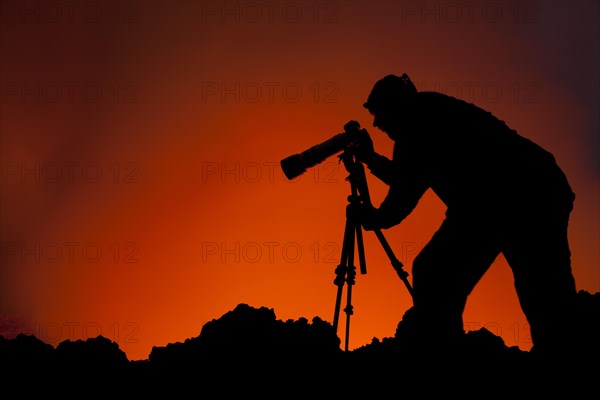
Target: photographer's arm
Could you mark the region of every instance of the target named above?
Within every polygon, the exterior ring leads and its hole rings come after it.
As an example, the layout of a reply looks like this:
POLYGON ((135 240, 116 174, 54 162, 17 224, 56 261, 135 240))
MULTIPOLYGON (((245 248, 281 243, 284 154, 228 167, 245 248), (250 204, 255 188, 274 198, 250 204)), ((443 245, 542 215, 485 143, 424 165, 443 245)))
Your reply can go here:
POLYGON ((366 205, 361 211, 361 223, 366 230, 381 229, 387 229, 399 224, 412 212, 427 189, 424 185, 415 188, 399 187, 397 184, 390 187, 386 197, 381 204, 379 208, 376 208, 371 205, 366 205))
POLYGON ((396 184, 391 186, 386 197, 382 202, 380 206, 375 213, 375 217, 378 227, 382 229, 386 229, 399 224, 412 212, 427 189, 424 185, 415 186, 411 187, 403 185, 401 186, 396 184))
POLYGON ((372 167, 372 172, 381 174, 381 176, 389 181, 389 186, 388 193, 378 208, 372 207, 363 211, 362 219, 364 229, 371 230, 375 228, 386 229, 399 224, 413 211, 421 198, 429 188, 428 180, 425 175, 421 175, 422 168, 415 168, 412 161, 406 159, 408 158, 398 158, 402 161, 394 162, 387 160, 391 164, 385 165, 386 161, 374 161, 377 167, 383 165, 382 169, 378 170, 372 167))
POLYGON ((372 174, 386 184, 386 185, 391 186, 393 182, 396 178, 396 173, 395 171, 396 167, 394 162, 386 157, 377 153, 373 151, 373 152, 365 156, 365 157, 362 161, 367 167, 372 174))
POLYGON ((389 186, 391 186, 397 174, 395 170, 397 167, 393 161, 384 156, 379 154, 375 151, 371 137, 366 129, 362 129, 356 133, 358 138, 355 143, 355 151, 358 161, 364 163, 372 174, 389 186))

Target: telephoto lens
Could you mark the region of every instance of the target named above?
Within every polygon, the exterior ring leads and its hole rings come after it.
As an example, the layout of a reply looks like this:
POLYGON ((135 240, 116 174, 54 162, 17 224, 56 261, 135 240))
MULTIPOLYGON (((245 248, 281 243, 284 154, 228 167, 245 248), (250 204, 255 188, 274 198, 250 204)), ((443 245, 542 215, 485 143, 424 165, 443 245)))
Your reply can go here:
POLYGON ((308 149, 300 153, 292 155, 281 160, 280 165, 287 179, 291 180, 306 172, 306 170, 320 163, 329 157, 343 150, 344 147, 349 141, 348 133, 344 132, 336 135, 327 140, 308 149))

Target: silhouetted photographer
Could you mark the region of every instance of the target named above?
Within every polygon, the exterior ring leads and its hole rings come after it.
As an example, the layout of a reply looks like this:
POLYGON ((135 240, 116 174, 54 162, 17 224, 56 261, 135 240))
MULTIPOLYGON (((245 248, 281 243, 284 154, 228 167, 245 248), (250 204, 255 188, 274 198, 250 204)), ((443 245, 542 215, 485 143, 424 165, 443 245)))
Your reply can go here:
POLYGON ((462 315, 469 295, 497 257, 503 253, 514 276, 514 283, 520 304, 530 326, 534 352, 555 354, 570 345, 574 325, 570 319, 576 299, 576 285, 572 273, 567 228, 575 197, 567 180, 552 154, 518 133, 492 114, 470 103, 437 92, 419 92, 407 75, 389 75, 375 83, 364 106, 374 118, 373 126, 386 133, 395 143, 391 160, 375 151, 369 134, 363 129, 358 147, 355 151, 357 159, 366 165, 372 174, 389 186, 389 191, 379 207, 363 206, 360 215, 362 226, 367 230, 390 228, 402 222, 415 208, 426 191, 431 189, 447 207, 445 218, 437 231, 415 259, 412 266, 414 304, 403 320, 419 339, 435 341, 451 341, 464 335, 462 315), (428 337, 433 331, 436 337, 428 337))

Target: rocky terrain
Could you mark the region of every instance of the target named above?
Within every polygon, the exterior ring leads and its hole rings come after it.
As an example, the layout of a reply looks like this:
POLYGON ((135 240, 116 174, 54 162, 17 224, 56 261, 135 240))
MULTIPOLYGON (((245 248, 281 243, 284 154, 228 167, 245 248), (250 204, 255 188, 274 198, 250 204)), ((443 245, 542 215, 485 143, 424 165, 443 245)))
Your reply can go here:
POLYGON ((506 346, 503 340, 484 328, 466 333, 460 342, 446 348, 430 343, 414 343, 402 335, 402 320, 394 337, 373 340, 370 344, 351 351, 342 351, 340 341, 331 324, 319 318, 281 321, 272 309, 241 304, 221 317, 204 324, 198 336, 164 346, 153 348, 147 360, 130 361, 117 344, 101 336, 85 340, 65 341, 54 347, 30 335, 20 334, 13 338, 0 337, 0 353, 4 382, 8 385, 19 383, 23 394, 38 393, 42 395, 57 394, 66 397, 82 397, 89 394, 154 395, 167 391, 172 394, 198 391, 198 397, 218 397, 256 396, 271 398, 330 396, 365 396, 370 399, 384 397, 446 396, 457 395, 464 397, 511 396, 516 397, 550 395, 566 393, 571 397, 598 398, 600 373, 600 293, 592 294, 580 290, 580 326, 575 327, 580 336, 570 355, 540 357, 534 353, 506 346))

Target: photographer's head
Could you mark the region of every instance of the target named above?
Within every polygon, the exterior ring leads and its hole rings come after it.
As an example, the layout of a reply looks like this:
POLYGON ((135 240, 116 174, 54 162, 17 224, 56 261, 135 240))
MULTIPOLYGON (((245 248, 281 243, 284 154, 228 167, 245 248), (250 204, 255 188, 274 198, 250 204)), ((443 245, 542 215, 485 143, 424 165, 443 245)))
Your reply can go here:
POLYGON ((376 82, 368 97, 367 101, 363 105, 370 113, 374 117, 373 126, 378 128, 389 135, 391 139, 396 140, 398 133, 399 118, 401 115, 401 110, 404 109, 418 91, 406 73, 400 76, 390 74, 376 82))

